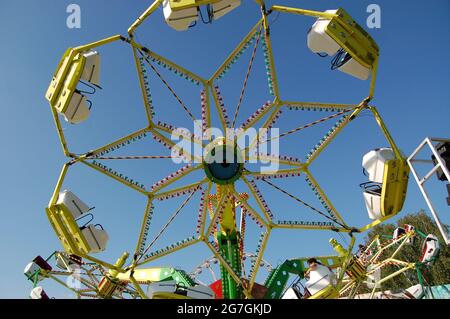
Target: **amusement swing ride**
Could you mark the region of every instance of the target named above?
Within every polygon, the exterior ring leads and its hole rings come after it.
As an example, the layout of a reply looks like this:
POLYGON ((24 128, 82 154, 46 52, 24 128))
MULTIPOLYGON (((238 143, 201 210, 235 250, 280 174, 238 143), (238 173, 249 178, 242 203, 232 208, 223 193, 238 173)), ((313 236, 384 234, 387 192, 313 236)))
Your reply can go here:
POLYGON ((392 138, 375 106, 370 104, 374 94, 378 63, 379 49, 374 40, 342 9, 321 12, 275 5, 267 9, 264 0, 255 0, 261 12, 260 19, 208 80, 137 43, 135 31, 162 6, 166 24, 178 31, 183 31, 194 25, 201 15, 201 8, 206 7, 210 21, 221 18, 240 5, 241 0, 157 0, 129 27, 127 36, 117 35, 90 44, 68 49, 59 64, 46 94, 64 153, 69 161, 64 165, 46 211, 49 220, 64 249, 56 252, 46 259, 38 256, 25 268, 25 275, 33 282, 32 299, 49 298, 39 283, 48 277, 72 291, 79 298, 222 298, 226 299, 251 298, 353 298, 363 284, 373 288, 371 298, 383 282, 392 278, 394 274, 381 279, 379 269, 394 262, 405 269, 419 269, 437 257, 439 250, 437 238, 419 233, 427 239, 424 249, 428 255, 422 262, 413 263, 395 259, 396 253, 388 258, 380 257, 385 248, 397 245, 399 249, 418 233, 410 229, 387 244, 377 241, 359 258, 352 253, 356 233, 362 233, 393 217, 401 211, 406 195, 409 172, 408 164, 392 138), (100 82, 100 48, 115 41, 129 46, 133 53, 148 124, 143 128, 97 149, 74 155, 66 142, 61 117, 74 126, 89 119, 91 101, 78 87, 81 82, 96 88, 100 82), (333 56, 332 68, 362 80, 370 80, 369 95, 356 104, 285 101, 280 94, 270 33, 271 23, 268 18, 274 12, 312 17, 316 19, 307 36, 309 50, 320 55, 333 56), (359 228, 350 226, 341 216, 309 170, 309 166, 352 121, 356 120, 363 110, 371 112, 390 146, 370 151, 362 159, 369 181, 361 185, 371 223, 359 228), (147 202, 135 250, 123 253, 115 263, 95 258, 95 254, 106 250, 109 237, 105 229, 90 222, 81 226, 80 219, 92 213, 90 207, 72 191, 62 188, 67 172, 73 165, 84 165, 145 196, 147 202), (273 128, 283 110, 331 113, 326 117, 281 134, 277 139, 334 119, 338 120, 302 161, 292 156, 276 156, 258 153, 256 145, 268 136, 259 136, 251 142, 249 147, 241 149, 236 142, 259 122, 264 129, 273 128), (236 122, 239 103, 234 117, 229 117, 219 86, 220 81, 251 46, 253 50, 242 91, 241 101, 257 50, 263 50, 269 93, 273 98, 258 109, 240 126, 236 122), (310 258, 290 259, 275 267, 263 259, 271 233, 274 229, 297 230, 329 230, 350 235, 350 247, 344 248, 335 239, 329 240, 338 255, 315 257, 317 268, 308 270, 310 258), (159 79, 189 117, 195 120, 193 114, 165 79, 159 69, 172 73, 200 88, 201 102, 201 136, 196 136, 159 120, 153 105, 150 77, 159 79), (173 154, 186 160, 187 165, 154 184, 149 188, 108 167, 103 161, 110 159, 125 160, 172 159, 173 154), (162 234, 195 194, 201 194, 196 235, 154 251, 148 240, 149 233, 162 234), (328 220, 324 222, 308 222, 296 220, 276 220, 282 213, 270 211, 270 203, 259 188, 262 182, 328 220), (196 244, 204 244, 213 256, 190 273, 177 268, 144 268, 160 258, 196 244), (172 156, 111 157, 110 153, 135 141, 150 138, 166 147, 172 156), (275 184, 272 180, 303 176, 324 209, 314 207, 275 184), (158 213, 153 203, 168 200, 175 197, 187 198, 158 233, 152 227, 152 217, 158 213), (263 173, 251 171, 245 161, 253 156, 275 162, 288 168, 263 173), (255 252, 246 252, 246 224, 250 220, 262 230, 255 252), (213 139, 210 132, 214 107, 224 132, 228 128, 238 128, 238 135, 232 138, 224 136, 213 139), (176 130, 182 138, 197 144, 204 150, 202 158, 175 143, 168 137, 176 130), (199 181, 178 187, 170 187, 194 172, 205 172, 199 181), (298 278, 297 285, 309 277, 302 293, 294 286, 288 287, 289 279, 298 278), (214 283, 200 281, 198 275, 205 270, 210 271, 214 283), (264 284, 256 281, 262 267, 268 274, 264 284), (76 289, 66 282, 69 277, 80 282, 76 289), (218 265, 221 276, 216 276, 210 265, 218 265), (247 189, 236 189, 237 181, 243 182, 247 189))

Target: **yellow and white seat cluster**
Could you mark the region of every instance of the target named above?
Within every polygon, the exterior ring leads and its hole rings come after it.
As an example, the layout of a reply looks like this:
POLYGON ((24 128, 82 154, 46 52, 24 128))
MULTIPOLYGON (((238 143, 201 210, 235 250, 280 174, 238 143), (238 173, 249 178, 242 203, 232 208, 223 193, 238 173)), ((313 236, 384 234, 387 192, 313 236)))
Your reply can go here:
POLYGON ((234 9, 241 5, 241 0, 218 0, 214 1, 196 0, 163 0, 163 11, 166 22, 169 26, 178 31, 183 31, 187 29, 198 20, 199 16, 198 11, 200 5, 209 5, 211 17, 216 20, 222 17, 234 9))
POLYGON ((80 81, 85 81, 95 86, 99 87, 100 79, 100 55, 95 51, 79 52, 75 49, 69 48, 65 53, 57 68, 50 85, 46 93, 46 99, 50 102, 51 106, 55 108, 57 112, 64 116, 65 120, 72 124, 77 124, 86 120, 90 114, 90 102, 84 94, 77 87, 80 81))
POLYGON ((71 191, 66 190, 59 194, 57 202, 46 209, 48 217, 66 251, 66 252, 80 256, 92 253, 98 253, 105 250, 109 238, 106 231, 91 223, 81 227, 77 223, 77 219, 84 217, 90 210, 88 206, 71 191))
POLYGON ((329 10, 324 13, 330 14, 330 18, 319 18, 313 25, 308 33, 307 42, 309 48, 312 52, 332 56, 341 51, 345 53, 336 68, 343 72, 351 75, 362 80, 367 80, 376 64, 379 53, 379 49, 376 43, 366 31, 354 21, 350 15, 340 8, 336 10, 329 10))
POLYGON ((394 151, 389 148, 383 148, 370 151, 364 155, 362 165, 368 176, 369 182, 360 185, 364 187, 364 199, 370 219, 376 220, 389 215, 395 215, 402 209, 406 194, 409 172, 405 159, 400 158, 396 158, 394 151))

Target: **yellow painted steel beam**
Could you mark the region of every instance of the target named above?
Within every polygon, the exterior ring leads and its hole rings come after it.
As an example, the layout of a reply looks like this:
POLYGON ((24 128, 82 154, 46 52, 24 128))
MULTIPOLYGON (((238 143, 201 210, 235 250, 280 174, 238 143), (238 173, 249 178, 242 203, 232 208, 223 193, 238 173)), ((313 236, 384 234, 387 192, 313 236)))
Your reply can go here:
POLYGON ((133 55, 135 62, 136 68, 138 75, 139 84, 141 89, 141 94, 144 102, 149 128, 151 125, 153 116, 151 110, 151 103, 148 99, 147 93, 146 92, 146 88, 144 83, 144 79, 143 70, 137 54, 136 47, 132 46, 133 55))
MULTIPOLYGON (((76 254, 82 257, 85 255, 85 251, 81 251, 79 248, 80 243, 75 242, 74 238, 70 233, 68 228, 65 224, 60 215, 54 210, 54 206, 50 206, 49 208, 46 208, 46 213, 52 227, 57 235, 57 236, 61 243, 64 248, 64 250, 72 254, 76 254)), ((80 242, 84 239, 80 237, 80 242)), ((86 244, 85 240, 83 243, 85 246, 86 244)))
POLYGON ((389 132, 380 115, 375 106, 368 106, 369 110, 373 113, 377 123, 392 148, 397 159, 402 159, 404 158, 401 153, 393 139, 389 132))
POLYGON ((302 172, 305 172, 306 169, 303 167, 295 167, 297 168, 286 169, 282 169, 271 171, 267 171, 263 173, 261 172, 255 172, 247 170, 245 171, 243 175, 248 175, 256 177, 257 176, 265 177, 270 178, 271 176, 283 174, 298 174, 302 172))
POLYGON ((158 8, 162 4, 164 0, 155 0, 145 12, 141 14, 141 15, 128 29, 128 34, 132 37, 135 31, 151 14, 155 12, 158 8))
POLYGON ((198 162, 198 163, 202 163, 203 159, 202 158, 187 151, 183 148, 180 147, 169 139, 160 133, 155 129, 151 129, 151 132, 160 139, 168 145, 170 145, 175 151, 192 160, 192 159, 198 162))
POLYGON ((57 112, 55 108, 50 105, 51 110, 54 122, 58 132, 58 136, 65 156, 69 156, 70 154, 67 144, 64 132, 61 125, 60 119, 57 112))
POLYGON ((142 128, 132 133, 113 142, 99 148, 95 150, 89 152, 83 156, 80 156, 80 159, 87 159, 87 157, 93 157, 107 150, 118 146, 121 144, 125 143, 130 140, 150 131, 149 128, 142 128))
POLYGON ((374 95, 376 82, 378 70, 378 63, 379 59, 380 58, 376 57, 372 70, 371 81, 369 91, 369 95, 367 99, 368 101, 372 100, 374 95))
POLYGON ((249 289, 247 290, 252 291, 260 265, 265 252, 270 235, 271 231, 270 227, 265 233, 263 240, 261 244, 261 247, 254 265, 254 268, 251 273, 252 273, 249 284, 249 289))
POLYGON ((197 238, 192 240, 187 241, 180 245, 173 248, 171 248, 163 252, 161 252, 145 259, 137 264, 136 266, 141 266, 155 260, 167 255, 171 254, 187 247, 191 246, 201 241, 197 238))
POLYGON ((142 299, 148 299, 147 295, 145 293, 142 289, 139 284, 132 275, 129 278, 139 295, 142 299))
MULTIPOLYGON (((205 113, 206 121, 206 128, 207 130, 211 128, 212 127, 211 118, 211 100, 210 96, 211 92, 211 87, 210 85, 206 85, 204 89, 205 89, 205 98, 206 110, 205 108, 206 114, 205 113)), ((211 132, 207 132, 209 133, 205 135, 200 138, 205 139, 211 141, 212 135, 211 137, 211 132)), ((203 131, 203 126, 202 128, 202 134, 206 133, 204 132, 203 131)))
POLYGON ((170 60, 152 51, 138 43, 134 41, 129 42, 134 48, 144 52, 146 54, 158 60, 162 61, 162 62, 183 74, 187 75, 196 81, 206 86, 208 83, 208 81, 202 77, 185 68, 170 60))
POLYGON ((309 10, 297 8, 283 6, 275 5, 270 8, 269 11, 276 11, 285 13, 289 13, 301 15, 314 17, 318 18, 331 19, 337 16, 334 14, 324 12, 309 10))
POLYGON ((275 157, 273 158, 269 156, 266 156, 258 154, 257 156, 248 156, 248 160, 251 161, 258 161, 271 162, 286 165, 298 167, 303 171, 307 169, 305 164, 303 163, 292 161, 286 160, 279 158, 275 157))
POLYGON ((274 95, 276 100, 281 100, 278 83, 275 65, 275 61, 271 42, 270 35, 270 28, 266 12, 262 9, 263 20, 264 32, 265 41, 268 52, 269 65, 271 72, 273 88, 274 95))
POLYGON ((364 282, 358 281, 357 281, 354 286, 351 292, 350 293, 348 298, 351 299, 353 299, 355 296, 359 288, 363 283, 364 282))
POLYGON ((123 36, 119 35, 114 35, 116 36, 109 37, 92 43, 84 45, 74 48, 74 51, 78 53, 91 50, 91 49, 105 45, 119 40, 123 40, 124 42, 125 38, 123 36))
POLYGON ((292 225, 271 223, 271 228, 278 229, 293 229, 314 230, 320 230, 335 231, 345 233, 350 233, 351 229, 341 227, 329 226, 325 226, 305 225, 292 225))
POLYGON ((336 209, 323 191, 319 184, 318 183, 308 169, 307 168, 305 172, 308 178, 314 186, 322 199, 324 200, 328 207, 332 210, 333 214, 343 225, 343 226, 348 227, 348 226, 344 220, 336 209))
POLYGON ((134 190, 142 194, 148 195, 148 193, 146 190, 139 187, 121 177, 118 176, 104 169, 85 160, 81 159, 80 158, 80 162, 85 165, 96 170, 97 171, 109 177, 134 190))
POLYGON ((185 191, 189 189, 197 186, 201 186, 202 184, 207 183, 209 179, 207 177, 199 182, 189 184, 189 185, 184 186, 169 190, 169 191, 162 192, 158 192, 154 193, 154 198, 156 199, 160 199, 173 194, 185 191))
MULTIPOLYGON (((186 141, 192 142, 203 147, 204 146, 203 142, 200 137, 192 135, 193 136, 188 136, 185 132, 181 130, 177 130, 176 132, 177 136, 179 136, 185 140, 186 141)), ((159 124, 154 124, 154 128, 169 134, 173 134, 174 133, 171 129, 159 124)))
POLYGON ((196 166, 192 166, 188 168, 183 172, 176 176, 172 178, 168 181, 166 181, 164 185, 158 187, 157 190, 150 193, 150 194, 155 195, 156 191, 160 191, 161 190, 166 188, 172 184, 176 182, 185 177, 191 173, 198 170, 202 168, 202 165, 198 165, 196 166))
POLYGON ((204 198, 203 208, 202 212, 200 228, 200 232, 199 232, 201 236, 204 236, 204 231, 206 223, 206 219, 207 215, 206 213, 208 208, 209 202, 209 197, 211 190, 212 186, 212 182, 208 182, 208 187, 205 193, 204 198))
POLYGON ((256 210, 251 207, 245 199, 240 197, 238 193, 235 190, 234 192, 235 196, 238 198, 240 198, 241 204, 248 211, 247 213, 252 215, 255 218, 267 229, 271 228, 271 222, 268 222, 257 213, 256 210))
POLYGON ((395 216, 396 215, 387 215, 364 226, 358 229, 358 232, 364 232, 374 227, 379 224, 384 222, 395 216))
POLYGON ((353 288, 356 284, 356 282, 354 281, 350 281, 346 283, 339 291, 339 295, 341 296, 347 292, 349 290, 353 288))
POLYGON ((353 259, 353 255, 352 252, 356 239, 354 236, 351 236, 351 240, 348 248, 346 249, 347 253, 344 259, 342 266, 340 270, 340 275, 339 273, 338 278, 336 286, 337 290, 340 290, 343 280, 351 260, 353 259))
POLYGON ((406 236, 410 233, 407 234, 402 236, 396 239, 391 241, 390 243, 386 245, 381 247, 370 260, 370 262, 374 263, 384 251, 391 248, 391 247, 396 245, 401 242, 402 243, 404 244, 410 237, 411 236, 406 236))
POLYGON ((393 263, 398 265, 409 266, 414 266, 415 268, 415 263, 413 263, 402 261, 392 258, 391 257, 388 261, 391 263, 393 263))
POLYGON ((264 214, 265 217, 269 223, 272 222, 272 219, 268 213, 265 209, 264 206, 256 192, 256 191, 245 176, 241 176, 242 179, 249 189, 251 193, 256 201, 260 209, 264 214))
MULTIPOLYGON (((278 101, 279 100, 275 100, 274 103, 274 108, 271 115, 269 116, 261 127, 260 129, 267 129, 267 128, 269 125, 274 119, 278 112, 282 106, 278 101)), ((244 150, 245 152, 249 150, 250 151, 254 149, 258 144, 260 137, 258 133, 258 136, 255 138, 253 140, 250 144, 250 146, 246 147, 244 150)), ((272 108, 273 107, 269 108, 272 109, 272 108)))
POLYGON ((250 40, 252 36, 254 36, 260 27, 263 22, 263 18, 256 23, 256 24, 244 38, 230 54, 211 77, 208 81, 210 84, 214 84, 213 83, 224 70, 231 62, 234 57, 243 49, 245 44, 250 40))
POLYGON ((206 232, 205 233, 204 237, 207 238, 210 236, 217 221, 219 217, 222 213, 222 207, 226 200, 228 200, 228 189, 224 189, 226 190, 222 190, 222 192, 220 195, 220 200, 219 200, 213 215, 211 218, 211 220, 206 232))
POLYGON ((212 86, 213 85, 211 81, 210 86, 210 91, 212 92, 214 104, 216 108, 217 114, 218 114, 221 125, 222 126, 223 134, 226 135, 227 128, 227 124, 224 115, 220 106, 219 99, 218 95, 216 91, 212 86))
MULTIPOLYGON (((268 113, 273 110, 273 108, 278 106, 279 103, 277 101, 273 101, 271 105, 264 110, 264 111, 257 115, 251 120, 248 122, 247 127, 250 128, 256 124, 259 121, 268 113)), ((246 130, 241 129, 239 130, 238 130, 236 135, 236 139, 240 139, 245 133, 246 135, 246 130)), ((250 147, 248 147, 244 149, 245 154, 248 155, 250 147)))
POLYGON ((103 266, 103 267, 108 269, 118 271, 116 272, 122 273, 126 272, 125 269, 118 267, 115 265, 101 260, 97 258, 93 257, 89 255, 83 255, 79 257, 81 257, 99 265, 103 266))
POLYGON ((369 299, 373 299, 373 297, 375 293, 378 288, 378 286, 387 281, 397 276, 406 271, 415 267, 414 263, 409 265, 391 274, 377 282, 377 283, 373 289, 369 298, 369 299))
POLYGON ((70 211, 63 205, 56 205, 51 206, 46 209, 47 216, 59 239, 64 248, 68 253, 82 256, 89 253, 91 248, 83 233, 81 231, 70 211))
POLYGON ((414 236, 414 232, 412 231, 410 232, 408 232, 402 240, 402 241, 393 254, 392 252, 391 258, 394 258, 399 252, 402 248, 407 242, 407 240, 414 236))
POLYGON ((58 179, 57 183, 53 192, 53 194, 50 201, 48 206, 50 207, 54 205, 55 205, 58 200, 59 194, 69 167, 71 165, 67 163, 65 164, 64 164, 59 176, 58 179))
POLYGON ((334 109, 345 110, 357 107, 359 105, 353 104, 342 104, 330 103, 310 102, 288 101, 280 101, 280 104, 287 107, 294 107, 317 108, 326 110, 329 109, 334 109))
POLYGON ((152 196, 148 196, 145 212, 142 222, 137 244, 136 243, 135 255, 137 255, 142 244, 145 236, 146 231, 145 226, 146 228, 147 221, 150 216, 151 212, 152 213, 151 209, 153 202, 153 198, 152 196))
POLYGON ((354 118, 358 116, 363 109, 367 106, 367 101, 362 101, 358 106, 352 114, 343 122, 337 127, 333 134, 329 136, 325 142, 315 151, 307 161, 306 164, 309 166, 322 152, 341 132, 354 118))

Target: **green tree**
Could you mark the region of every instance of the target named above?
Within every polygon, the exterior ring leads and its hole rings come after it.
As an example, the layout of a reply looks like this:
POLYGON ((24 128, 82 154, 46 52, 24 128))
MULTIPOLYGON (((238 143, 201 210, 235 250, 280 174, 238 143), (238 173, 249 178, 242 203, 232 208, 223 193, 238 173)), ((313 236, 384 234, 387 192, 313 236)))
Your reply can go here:
MULTIPOLYGON (((395 228, 402 227, 406 224, 413 225, 419 231, 426 235, 433 234, 439 238, 440 248, 440 252, 439 257, 434 264, 429 267, 421 267, 422 273, 429 285, 441 285, 450 283, 450 250, 445 243, 434 220, 422 210, 414 214, 409 214, 399 219, 396 224, 382 224, 375 227, 370 231, 365 239, 366 245, 370 243, 377 234, 382 240, 386 240, 393 235, 395 228)), ((382 290, 387 290, 398 291, 419 283, 416 270, 411 270, 393 278, 382 285, 382 290)), ((421 255, 422 246, 424 239, 419 234, 412 245, 405 245, 395 258, 407 262, 418 262, 421 255)), ((392 265, 382 268, 382 278, 398 270, 398 266, 392 265)), ((394 251, 395 247, 386 250, 383 257, 389 257, 394 251)), ((444 226, 447 232, 449 226, 444 226)))

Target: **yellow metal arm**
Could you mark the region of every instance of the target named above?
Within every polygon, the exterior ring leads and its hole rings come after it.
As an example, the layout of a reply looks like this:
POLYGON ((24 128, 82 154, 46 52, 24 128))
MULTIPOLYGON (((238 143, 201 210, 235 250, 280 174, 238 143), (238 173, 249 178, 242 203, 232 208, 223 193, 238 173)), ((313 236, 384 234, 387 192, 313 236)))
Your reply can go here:
POLYGON ((396 145, 385 124, 375 106, 369 106, 370 111, 373 113, 377 123, 378 124, 389 143, 394 152, 395 155, 397 159, 401 159, 405 158, 401 155, 400 151, 396 145))
POLYGON ((277 11, 286 13, 290 13, 308 16, 320 18, 331 19, 337 16, 334 14, 317 11, 288 7, 275 5, 276 6, 272 6, 269 10, 269 12, 273 11, 277 11))
POLYGON ((128 30, 128 34, 132 37, 134 32, 138 26, 139 27, 154 11, 156 11, 159 6, 163 3, 163 0, 155 0, 151 6, 131 25, 128 30))
POLYGON ((124 40, 126 39, 122 36, 120 35, 116 35, 111 37, 110 37, 85 45, 74 48, 74 51, 78 53, 81 52, 88 51, 94 48, 101 46, 120 40, 124 40))

